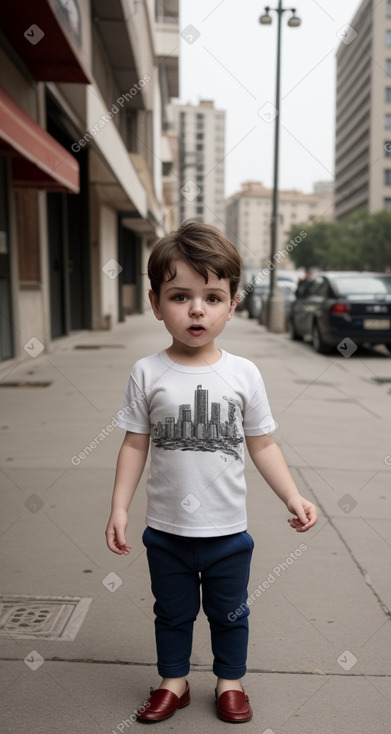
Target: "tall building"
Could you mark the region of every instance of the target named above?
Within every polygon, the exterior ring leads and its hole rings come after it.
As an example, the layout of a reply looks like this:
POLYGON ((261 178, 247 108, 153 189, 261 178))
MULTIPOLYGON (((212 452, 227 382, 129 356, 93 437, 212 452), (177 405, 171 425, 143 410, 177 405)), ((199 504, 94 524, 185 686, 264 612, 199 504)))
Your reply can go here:
POLYGON ((364 206, 371 212, 391 208, 391 6, 390 0, 363 0, 350 24, 345 27, 343 39, 337 53, 336 129, 335 150, 335 215, 337 220, 364 206))
MULTIPOLYGON (((259 182, 244 182, 241 190, 229 198, 226 202, 226 234, 235 244, 243 261, 244 269, 244 277, 251 275, 251 272, 267 265, 270 259, 271 234, 270 230, 272 209, 272 190, 265 187, 259 182)), ((277 235, 277 250, 283 250, 287 242, 287 237, 292 225, 310 224, 319 219, 329 220, 333 219, 333 182, 320 182, 314 185, 314 194, 308 194, 295 190, 280 190, 279 195, 279 219, 277 235)))
POLYGON ((196 436, 200 438, 204 436, 208 419, 208 390, 202 389, 202 385, 198 385, 194 395, 194 417, 196 436))
POLYGON ((224 230, 225 140, 225 112, 214 108, 214 102, 205 100, 196 105, 173 105, 170 110, 173 126, 178 138, 179 198, 179 218, 180 222, 190 219, 201 221, 224 230))
POLYGON ((156 239, 170 229, 170 202, 165 199, 173 161, 164 127, 167 105, 179 94, 179 0, 114 0, 108 4, 100 0, 46 0, 37 4, 16 0, 0 7, 0 361, 34 358, 51 349, 54 341, 85 329, 109 329, 128 314, 143 311, 147 249, 156 239))

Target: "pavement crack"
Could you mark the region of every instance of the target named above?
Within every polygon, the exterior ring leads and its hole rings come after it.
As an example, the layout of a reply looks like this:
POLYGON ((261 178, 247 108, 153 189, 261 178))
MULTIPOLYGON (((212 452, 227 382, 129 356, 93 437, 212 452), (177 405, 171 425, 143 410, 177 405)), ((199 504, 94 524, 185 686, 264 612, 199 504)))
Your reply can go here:
POLYGON ((330 524, 347 551, 351 559, 359 571, 365 583, 370 589, 385 616, 391 621, 391 611, 368 579, 368 575, 367 572, 360 563, 355 556, 352 549, 349 545, 341 532, 333 521, 333 517, 328 513, 317 496, 313 488, 308 483, 300 468, 295 469, 300 475, 303 482, 312 493, 316 501, 318 507, 327 519, 330 524))
MULTIPOLYGON (((337 677, 366 678, 391 678, 391 673, 356 673, 348 671, 344 672, 332 671, 328 671, 317 672, 302 670, 288 670, 274 669, 252 668, 247 668, 247 674, 288 675, 314 676, 337 677)), ((45 658, 45 663, 61 663, 80 664, 103 665, 120 665, 130 667, 139 667, 156 668, 156 663, 120 660, 90 659, 92 658, 65 658, 54 656, 50 658, 45 658)), ((191 669, 191 673, 204 673, 210 671, 210 665, 206 664, 192 664, 191 669)), ((0 662, 20 662, 25 659, 22 657, 0 657, 0 662)))

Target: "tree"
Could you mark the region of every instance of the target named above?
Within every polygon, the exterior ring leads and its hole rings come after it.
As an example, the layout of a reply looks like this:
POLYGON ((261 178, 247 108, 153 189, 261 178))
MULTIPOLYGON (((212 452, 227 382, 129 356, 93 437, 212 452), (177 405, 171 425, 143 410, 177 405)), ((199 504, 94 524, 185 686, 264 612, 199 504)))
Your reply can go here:
POLYGON ((292 227, 288 237, 290 242, 299 242, 291 252, 291 258, 297 267, 303 267, 307 270, 314 267, 325 269, 329 269, 329 254, 333 241, 336 236, 336 223, 330 222, 319 221, 309 226, 304 224, 292 227), (302 236, 304 231, 305 237, 302 236))
POLYGON ((365 209, 360 209, 343 219, 335 222, 329 222, 319 221, 309 226, 304 224, 292 227, 288 237, 290 242, 295 242, 295 246, 291 253, 291 258, 297 267, 312 268, 319 268, 323 270, 372 270, 382 272, 391 270, 391 212, 384 210, 371 214, 365 209))

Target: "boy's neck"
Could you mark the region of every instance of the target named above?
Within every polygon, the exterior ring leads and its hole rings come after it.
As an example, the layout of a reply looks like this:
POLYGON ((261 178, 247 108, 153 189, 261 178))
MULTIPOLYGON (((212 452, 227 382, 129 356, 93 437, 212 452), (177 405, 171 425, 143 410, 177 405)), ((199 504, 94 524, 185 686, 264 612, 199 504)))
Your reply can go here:
POLYGON ((184 366, 208 366, 213 364, 220 360, 221 356, 221 350, 217 348, 213 342, 203 347, 196 348, 188 347, 182 344, 178 345, 174 342, 170 347, 165 350, 168 357, 173 361, 184 366))

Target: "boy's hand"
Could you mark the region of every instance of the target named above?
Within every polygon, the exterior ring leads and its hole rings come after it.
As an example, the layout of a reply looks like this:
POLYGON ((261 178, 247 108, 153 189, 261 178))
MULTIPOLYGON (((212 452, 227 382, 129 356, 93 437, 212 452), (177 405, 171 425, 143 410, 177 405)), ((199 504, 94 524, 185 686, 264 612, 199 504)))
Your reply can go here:
POLYGON ((128 514, 126 510, 118 508, 112 511, 106 530, 106 538, 107 544, 110 550, 117 554, 123 554, 128 555, 132 548, 126 544, 125 532, 128 524, 128 514))
POLYGON ((315 506, 310 502, 300 495, 296 495, 290 498, 289 498, 286 504, 290 512, 297 517, 287 519, 292 528, 296 529, 297 532, 304 532, 311 528, 317 521, 317 511, 315 506))

